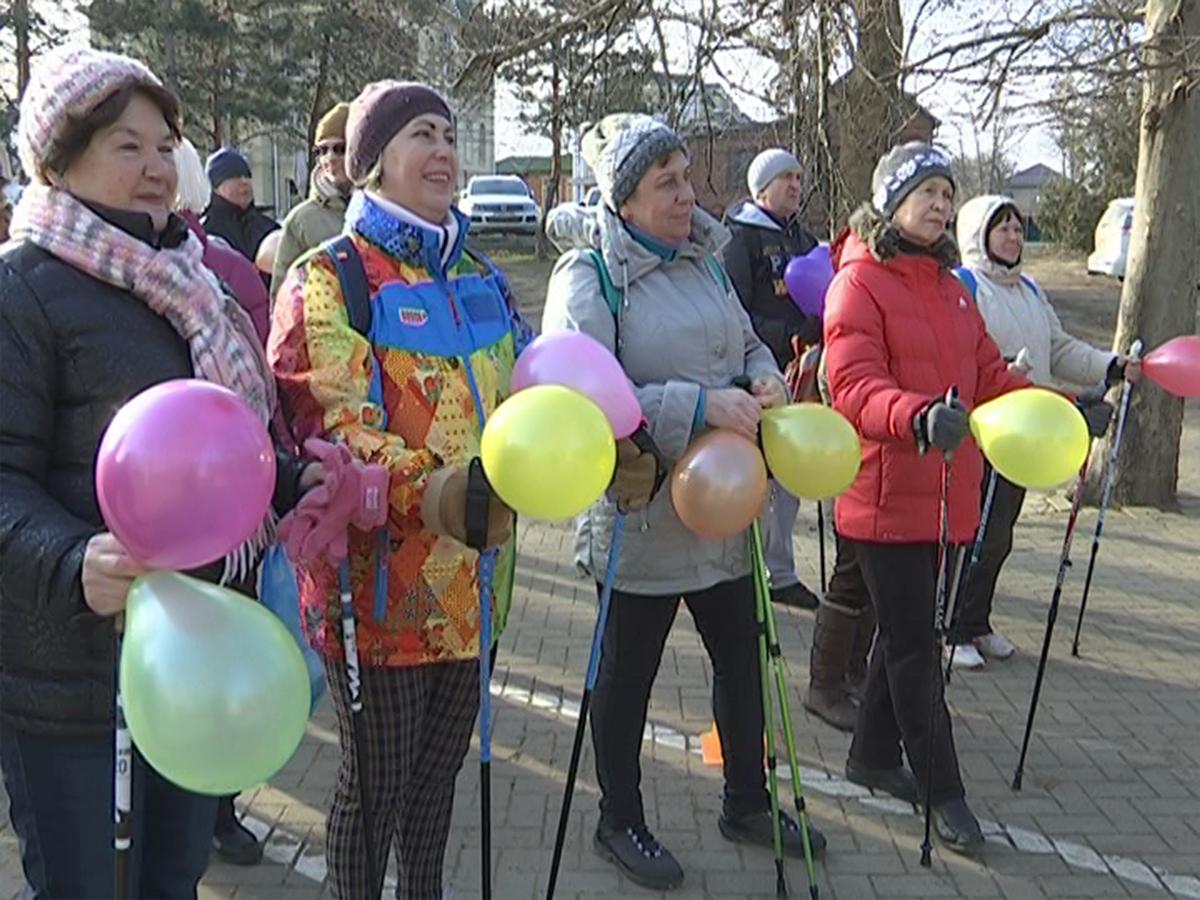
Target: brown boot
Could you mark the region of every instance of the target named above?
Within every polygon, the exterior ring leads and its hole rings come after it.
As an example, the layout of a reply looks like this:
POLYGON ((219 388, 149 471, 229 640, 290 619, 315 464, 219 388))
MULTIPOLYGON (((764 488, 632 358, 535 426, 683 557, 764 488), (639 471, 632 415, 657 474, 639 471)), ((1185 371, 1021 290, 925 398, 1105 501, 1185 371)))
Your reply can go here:
POLYGON ((848 614, 844 608, 823 601, 817 609, 810 659, 810 684, 803 707, 837 729, 848 732, 853 731, 858 710, 845 690, 846 665, 854 643, 858 616, 848 614))
POLYGON ((847 663, 845 679, 846 689, 856 703, 861 702, 867 681, 869 657, 874 641, 876 629, 876 615, 869 601, 861 611, 855 623, 855 635, 847 663))

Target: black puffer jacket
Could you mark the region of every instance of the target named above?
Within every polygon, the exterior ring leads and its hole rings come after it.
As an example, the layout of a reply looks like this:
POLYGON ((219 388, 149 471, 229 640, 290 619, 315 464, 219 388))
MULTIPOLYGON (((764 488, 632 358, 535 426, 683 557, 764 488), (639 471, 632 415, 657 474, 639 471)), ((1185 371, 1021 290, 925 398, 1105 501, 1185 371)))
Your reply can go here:
MULTIPOLYGON (((118 409, 133 396, 158 382, 194 375, 188 347, 169 323, 133 295, 95 279, 28 242, 9 243, 0 254, 0 725, 38 734, 64 736, 102 733, 112 728, 114 621, 95 615, 85 603, 80 581, 87 540, 104 529, 94 487, 94 466, 101 435, 118 409)), ((284 458, 277 499, 288 505, 298 477, 298 465, 284 458)))
POLYGON ((790 258, 808 253, 818 242, 794 220, 785 227, 756 204, 748 201, 729 211, 725 223, 733 235, 724 250, 725 267, 759 337, 772 351, 781 370, 792 358, 791 338, 798 335, 807 345, 821 341, 821 322, 817 317, 805 315, 793 302, 784 283, 784 273, 790 258))
POLYGON ((206 233, 220 237, 234 249, 253 263, 259 246, 268 234, 280 228, 280 224, 252 205, 247 209, 243 209, 214 193, 201 221, 206 233))

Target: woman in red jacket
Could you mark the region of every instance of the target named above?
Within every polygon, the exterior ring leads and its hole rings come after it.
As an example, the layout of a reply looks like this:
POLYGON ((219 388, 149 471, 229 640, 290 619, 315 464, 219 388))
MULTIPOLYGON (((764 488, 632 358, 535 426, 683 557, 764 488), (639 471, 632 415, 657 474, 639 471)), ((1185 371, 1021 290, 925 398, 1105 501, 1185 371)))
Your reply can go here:
POLYGON ((855 424, 863 443, 863 465, 852 488, 836 502, 837 533, 852 543, 877 614, 879 631, 845 773, 853 781, 916 803, 933 753, 932 804, 937 835, 953 850, 974 854, 984 843, 979 824, 965 803, 948 710, 939 701, 936 724, 930 722, 930 694, 936 674, 933 633, 942 454, 954 451, 948 503, 950 541, 958 546, 970 542, 978 525, 982 458, 968 434, 967 410, 1027 382, 1009 373, 974 304, 952 270, 958 251, 946 228, 953 214, 955 184, 948 157, 929 144, 911 143, 890 150, 874 169, 872 201, 852 216, 850 229, 834 250, 838 273, 829 291, 824 326, 828 379, 834 407, 855 424), (915 777, 902 767, 901 743, 915 777), (951 386, 957 387, 959 401, 945 400, 951 386))

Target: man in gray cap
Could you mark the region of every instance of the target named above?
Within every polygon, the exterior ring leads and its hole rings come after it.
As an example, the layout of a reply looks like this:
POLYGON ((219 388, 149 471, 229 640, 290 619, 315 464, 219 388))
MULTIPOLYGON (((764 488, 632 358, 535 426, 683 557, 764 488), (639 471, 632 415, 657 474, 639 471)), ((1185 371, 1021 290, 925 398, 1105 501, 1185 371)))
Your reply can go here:
MULTIPOLYGON (((791 258, 808 253, 818 242, 801 224, 799 216, 803 178, 802 166, 793 154, 779 147, 762 151, 749 165, 747 180, 751 198, 729 210, 725 223, 733 236, 724 250, 724 265, 760 339, 770 348, 780 368, 784 370, 795 354, 793 341, 809 346, 821 342, 821 320, 805 314, 791 299, 784 280, 785 270, 791 258)), ((818 607, 818 597, 798 579, 795 569, 792 536, 798 512, 798 500, 774 483, 771 492, 771 509, 765 520, 764 536, 774 602, 811 610, 818 607)))

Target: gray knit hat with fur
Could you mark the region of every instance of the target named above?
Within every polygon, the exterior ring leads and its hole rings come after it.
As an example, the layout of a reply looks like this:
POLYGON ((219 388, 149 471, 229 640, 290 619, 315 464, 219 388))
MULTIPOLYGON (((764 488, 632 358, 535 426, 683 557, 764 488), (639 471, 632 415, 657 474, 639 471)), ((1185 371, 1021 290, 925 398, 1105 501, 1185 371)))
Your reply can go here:
POLYGON ((606 116, 582 136, 581 149, 585 160, 594 173, 603 199, 612 210, 617 211, 633 193, 639 181, 656 161, 677 150, 687 151, 683 139, 665 123, 644 114, 618 113, 606 116))

